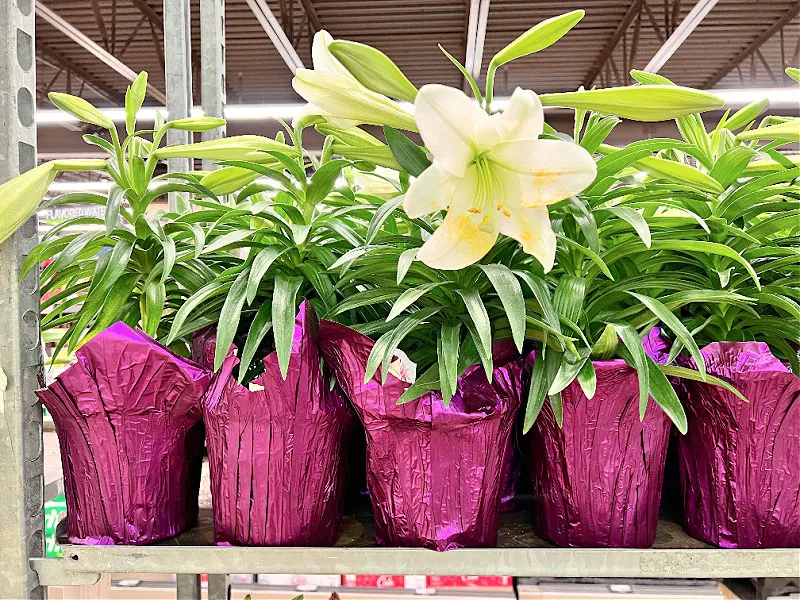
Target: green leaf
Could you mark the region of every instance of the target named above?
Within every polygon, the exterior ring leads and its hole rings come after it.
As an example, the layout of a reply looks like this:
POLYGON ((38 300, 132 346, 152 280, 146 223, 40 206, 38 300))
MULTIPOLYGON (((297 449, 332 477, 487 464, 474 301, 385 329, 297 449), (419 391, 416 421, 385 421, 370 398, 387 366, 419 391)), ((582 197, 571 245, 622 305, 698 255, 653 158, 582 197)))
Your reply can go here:
POLYGON ((737 135, 737 139, 742 140, 761 140, 765 139, 780 140, 790 142, 800 142, 800 118, 793 118, 779 124, 763 127, 743 132, 737 135))
POLYGON ((549 349, 544 357, 538 352, 531 373, 531 380, 526 405, 523 427, 523 433, 527 434, 535 422, 544 404, 549 389, 558 369, 561 358, 561 354, 549 349))
POLYGON ((258 253, 253 261, 249 274, 246 291, 246 297, 248 305, 252 305, 264 276, 276 259, 289 250, 278 246, 269 246, 258 253))
POLYGON ((201 254, 206 255, 242 241, 251 236, 256 231, 250 230, 236 230, 216 238, 204 248, 201 254))
POLYGON ((175 340, 184 323, 193 311, 206 300, 225 293, 230 289, 231 283, 230 279, 218 280, 210 282, 192 294, 181 306, 176 313, 174 317, 170 332, 165 341, 166 346, 172 344, 175 340))
MULTIPOLYGON (((490 320, 484 304, 478 291, 475 288, 467 290, 461 289, 456 291, 462 298, 475 329, 478 338, 475 343, 482 352, 482 356, 492 356, 492 338, 490 320)), ((484 361, 484 366, 487 378, 491 381, 492 377, 492 366, 484 361)))
POLYGON ((440 375, 441 389, 445 406, 449 406, 450 401, 456 392, 458 374, 458 366, 460 342, 460 323, 447 323, 442 325, 441 333, 438 337, 437 352, 440 375))
POLYGON ((607 360, 614 357, 617 352, 618 343, 619 339, 616 330, 612 324, 606 324, 602 334, 593 347, 591 355, 594 360, 607 360))
POLYGON ((647 357, 642 345, 642 341, 635 329, 631 326, 627 324, 614 324, 614 329, 631 356, 633 365, 638 375, 640 396, 639 399, 639 408, 640 420, 643 420, 647 406, 649 395, 650 385, 649 370, 647 364, 647 357))
POLYGON ((645 354, 646 361, 649 375, 649 393, 658 406, 660 406, 676 426, 681 434, 685 434, 688 429, 687 417, 683 408, 672 385, 659 367, 650 357, 645 354))
POLYGON ((639 211, 632 208, 621 206, 602 208, 601 210, 610 212, 619 218, 630 224, 639 236, 646 247, 650 248, 652 241, 651 232, 646 220, 639 211))
POLYGON ((412 263, 416 260, 416 256, 420 248, 412 248, 402 252, 398 259, 397 272, 397 285, 400 285, 405 277, 412 263))
POLYGON ((765 98, 760 100, 752 102, 738 111, 724 122, 724 127, 731 131, 744 127, 753 122, 758 116, 769 104, 769 100, 765 98))
POLYGON ((427 370, 410 386, 404 391, 398 399, 396 404, 401 405, 412 401, 433 390, 439 389, 439 363, 435 363, 427 370))
POLYGON ((141 108, 145 99, 147 88, 147 80, 148 76, 147 72, 141 71, 131 85, 127 89, 125 97, 126 123, 126 131, 128 135, 132 135, 135 131, 136 115, 141 108))
POLYGON ((480 105, 483 105, 483 97, 477 84, 473 76, 467 70, 461 62, 452 55, 440 44, 437 44, 439 48, 451 62, 460 71, 462 75, 469 84, 472 90, 474 96, 480 105))
POLYGON ((800 69, 796 68, 789 67, 785 69, 786 75, 795 81, 800 83, 800 69))
POLYGON ((702 382, 710 385, 714 385, 722 388, 730 392, 745 402, 749 402, 747 398, 733 386, 727 382, 714 376, 706 375, 704 379, 700 375, 700 373, 693 369, 669 365, 657 365, 658 369, 667 376, 678 377, 689 380, 702 382))
POLYGON ((589 356, 589 350, 587 349, 577 356, 567 353, 563 356, 556 374, 548 390, 548 395, 553 395, 558 394, 566 388, 575 380, 587 361, 589 356))
POLYGON ((709 175, 717 180, 723 188, 726 188, 735 182, 742 174, 747 166, 757 154, 756 151, 745 146, 734 146, 728 150, 719 157, 709 175))
POLYGON ((582 278, 570 275, 564 275, 559 280, 553 298, 553 304, 556 311, 560 316, 573 323, 578 323, 583 307, 586 290, 586 281, 582 278))
POLYGON ((613 281, 614 279, 605 261, 599 255, 588 248, 586 248, 577 242, 561 234, 557 234, 557 238, 569 246, 577 250, 583 254, 601 270, 607 278, 613 281))
POLYGON ((309 186, 306 192, 306 202, 310 205, 316 205, 327 197, 333 189, 342 169, 346 166, 351 164, 350 161, 340 159, 329 161, 320 167, 313 175, 309 186))
POLYGON ((233 342, 238 328, 245 299, 245 294, 250 268, 245 268, 238 276, 228 292, 219 317, 219 322, 217 326, 217 337, 214 362, 214 371, 219 370, 233 342))
POLYGON ((388 217, 403 204, 404 197, 400 196, 384 203, 376 210, 374 215, 370 222, 365 239, 366 243, 370 245, 388 217))
POLYGON ((383 129, 389 147, 393 155, 402 168, 414 177, 419 177, 424 170, 428 168, 431 164, 424 151, 406 136, 397 130, 388 126, 384 126, 383 129))
POLYGON ((491 264, 489 265, 478 265, 486 275, 497 293, 503 306, 512 331, 512 336, 518 351, 521 352, 525 338, 526 329, 525 310, 525 302, 521 286, 517 278, 509 268, 501 264, 491 264))
POLYGON ((382 383, 386 381, 388 374, 388 366, 397 348, 404 338, 419 325, 427 319, 438 312, 438 308, 427 308, 405 318, 393 329, 382 335, 376 342, 371 351, 367 361, 364 383, 368 383, 374 376, 379 366, 382 366, 382 383))
POLYGON ((704 359, 691 333, 675 314, 657 299, 644 295, 633 292, 627 292, 637 299, 665 325, 671 329, 676 336, 689 351, 691 355, 695 360, 698 367, 699 372, 704 376, 706 372, 704 359))
MULTIPOLYGON (((145 333, 152 337, 157 337, 158 327, 162 319, 166 295, 165 287, 163 281, 150 281, 144 291, 143 297, 142 322, 145 333)), ((108 297, 103 303, 108 302, 108 297)))
POLYGON ((259 308, 251 323, 242 354, 238 381, 242 383, 250 367, 256 352, 264 338, 272 327, 271 317, 272 305, 268 302, 264 302, 259 308))
POLYGON ((558 314, 551 301, 550 293, 546 283, 542 278, 532 276, 522 271, 514 270, 515 275, 526 283, 532 292, 541 309, 544 320, 549 326, 559 333, 561 332, 560 321, 558 314))
POLYGON ((408 289, 401 294, 394 303, 390 312, 386 319, 387 322, 397 317, 410 306, 429 291, 443 284, 445 282, 432 282, 408 289))
POLYGON ((577 380, 584 394, 588 399, 592 399, 595 395, 597 382, 595 370, 591 359, 584 362, 577 376, 577 380))
POLYGON ((299 277, 290 277, 279 273, 275 278, 272 307, 273 326, 276 350, 281 374, 284 380, 287 376, 291 353, 296 313, 296 296, 304 280, 299 277))
POLYGON ((513 60, 538 52, 554 44, 573 28, 585 15, 585 10, 576 10, 544 20, 528 30, 502 49, 490 61, 498 67, 513 60))

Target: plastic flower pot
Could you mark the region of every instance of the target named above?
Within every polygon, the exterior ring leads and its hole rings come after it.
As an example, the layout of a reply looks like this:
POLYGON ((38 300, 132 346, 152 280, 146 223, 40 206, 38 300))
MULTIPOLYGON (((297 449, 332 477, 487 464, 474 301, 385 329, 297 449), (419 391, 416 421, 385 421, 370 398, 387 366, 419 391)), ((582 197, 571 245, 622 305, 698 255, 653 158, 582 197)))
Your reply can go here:
POLYGON ((191 361, 176 355, 141 332, 118 322, 97 335, 76 352, 77 360, 48 387, 36 393, 53 417, 60 445, 67 507, 68 538, 72 544, 147 544, 178 534, 196 524, 203 441, 200 400, 211 379, 210 371, 191 361))
POLYGON ((689 427, 687 434, 679 439, 678 450, 684 501, 684 528, 692 536, 712 544, 727 548, 800 547, 800 378, 772 355, 767 344, 752 342, 721 342, 709 344, 702 350, 708 373, 727 380, 749 400, 748 404, 722 388, 699 382, 684 381, 682 386, 689 427))
POLYGON ((458 381, 458 389, 449 406, 445 406, 440 393, 434 391, 406 404, 397 405, 398 400, 409 384, 390 373, 382 386, 379 373, 364 384, 367 360, 373 345, 372 340, 345 326, 323 321, 320 328, 320 338, 326 361, 354 406, 366 432, 368 488, 374 516, 376 538, 380 545, 426 547, 439 551, 463 547, 496 546, 501 495, 507 486, 502 474, 510 475, 508 459, 511 448, 510 439, 523 385, 524 368, 522 359, 496 363, 491 384, 480 366, 472 366, 458 381))
POLYGON ((317 319, 310 304, 303 302, 296 320, 292 350, 286 381, 281 376, 277 356, 274 352, 264 359, 264 372, 247 387, 238 383, 233 372, 238 360, 232 352, 227 356, 202 402, 210 470, 215 539, 218 543, 257 546, 329 546, 335 543, 341 531, 344 490, 343 477, 348 436, 354 417, 341 391, 329 387, 330 378, 323 374, 317 342, 317 319))
MULTIPOLYGON (((563 411, 563 427, 558 426, 549 402, 545 404, 531 431, 531 469, 534 504, 534 523, 537 534, 559 546, 574 547, 650 547, 655 540, 670 427, 669 417, 650 399, 643 421, 639 415, 639 386, 636 371, 620 359, 592 362, 598 379, 594 398, 588 399, 576 381, 561 392, 563 411)), ((646 352, 657 362, 665 358, 663 342, 654 328, 644 342, 646 352)))

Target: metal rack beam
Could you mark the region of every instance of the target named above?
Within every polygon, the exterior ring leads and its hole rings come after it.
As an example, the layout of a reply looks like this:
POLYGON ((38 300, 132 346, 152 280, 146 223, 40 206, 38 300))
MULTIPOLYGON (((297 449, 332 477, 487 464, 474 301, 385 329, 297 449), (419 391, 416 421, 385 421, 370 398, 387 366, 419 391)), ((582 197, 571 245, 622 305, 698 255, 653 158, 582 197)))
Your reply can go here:
MULTIPOLYGON (((8 598, 44 598, 44 589, 29 565, 29 558, 44 557, 42 408, 35 394, 42 371, 42 352, 39 330, 39 305, 38 272, 36 268, 20 282, 19 277, 21 263, 38 241, 37 219, 32 217, 20 230, 0 246, 0 321, 3 330, 0 340, 0 491, 0 594, 8 598)), ((0 183, 36 166, 35 92, 35 14, 33 0, 19 0, 14 2, 0 2, 0 183)))
MULTIPOLYGON (((201 100, 204 116, 223 117, 226 100, 225 43, 225 0, 201 0, 200 4, 201 42, 201 100)), ((220 128, 202 133, 203 141, 217 139, 225 136, 225 128, 220 128)), ((203 160, 203 170, 212 170, 215 166, 215 162, 210 160, 203 160)))

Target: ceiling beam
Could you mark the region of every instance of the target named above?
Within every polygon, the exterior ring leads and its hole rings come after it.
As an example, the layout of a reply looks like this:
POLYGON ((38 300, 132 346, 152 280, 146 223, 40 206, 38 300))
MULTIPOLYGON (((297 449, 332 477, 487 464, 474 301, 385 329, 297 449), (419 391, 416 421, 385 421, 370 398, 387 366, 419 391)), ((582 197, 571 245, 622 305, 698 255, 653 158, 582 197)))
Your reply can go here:
MULTIPOLYGON (((36 0, 36 14, 52 26, 74 41, 125 78, 132 82, 136 79, 137 73, 130 68, 80 31, 62 18, 41 2, 41 0, 36 0)), ((156 100, 162 103, 166 102, 166 95, 151 84, 147 84, 150 95, 156 100)))
POLYGON ((715 5, 717 4, 718 0, 700 0, 692 9, 687 16, 673 32, 644 68, 645 71, 652 73, 657 73, 666 63, 669 59, 680 47, 703 20, 715 5))
POLYGON ((303 63, 286 34, 278 22, 265 0, 246 0, 254 15, 291 71, 295 73, 297 69, 304 68, 303 63))
POLYGON ((309 22, 311 25, 315 33, 323 28, 322 22, 319 17, 315 6, 312 0, 300 0, 304 11, 308 17, 309 22))
POLYGON ((753 40, 747 47, 730 61, 704 84, 703 88, 710 88, 715 85, 731 71, 737 67, 745 60, 755 53, 761 46, 787 25, 800 14, 800 3, 795 3, 795 5, 770 27, 753 40))
POLYGON ((464 65, 467 71, 472 75, 475 80, 479 79, 482 65, 484 45, 489 12, 490 0, 470 0, 469 16, 467 28, 467 38, 465 62, 464 65))
POLYGON ((163 19, 147 1, 148 0, 132 0, 132 2, 149 21, 157 30, 163 31, 163 19))
POLYGON ((625 33, 633 20, 642 9, 645 0, 633 0, 618 26, 601 51, 597 59, 584 80, 583 85, 586 88, 590 88, 600 73, 622 37, 625 33))
POLYGON ((36 47, 37 58, 43 63, 52 65, 56 68, 60 68, 71 72, 82 80, 98 95, 110 103, 118 105, 124 101, 124 97, 110 86, 96 79, 82 67, 78 65, 55 49, 43 42, 37 40, 36 47))

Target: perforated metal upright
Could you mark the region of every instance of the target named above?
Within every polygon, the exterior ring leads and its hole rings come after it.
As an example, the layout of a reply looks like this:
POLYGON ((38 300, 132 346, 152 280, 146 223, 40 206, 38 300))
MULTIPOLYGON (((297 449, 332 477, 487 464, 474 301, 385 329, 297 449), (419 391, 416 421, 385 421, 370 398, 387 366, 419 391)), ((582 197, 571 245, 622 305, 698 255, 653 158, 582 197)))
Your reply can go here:
MULTIPOLYGON (((41 373, 38 274, 34 271, 20 282, 19 275, 21 263, 37 241, 37 221, 33 217, 0 247, 0 598, 44 598, 44 589, 39 584, 37 574, 29 567, 29 558, 44 556, 42 417, 41 406, 34 393, 41 373)), ((1 0, 0 5, 0 183, 36 166, 35 88, 35 17, 33 0, 1 0)))

